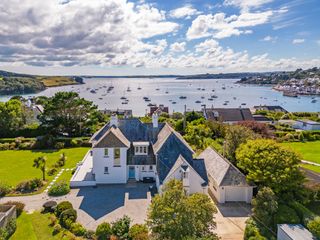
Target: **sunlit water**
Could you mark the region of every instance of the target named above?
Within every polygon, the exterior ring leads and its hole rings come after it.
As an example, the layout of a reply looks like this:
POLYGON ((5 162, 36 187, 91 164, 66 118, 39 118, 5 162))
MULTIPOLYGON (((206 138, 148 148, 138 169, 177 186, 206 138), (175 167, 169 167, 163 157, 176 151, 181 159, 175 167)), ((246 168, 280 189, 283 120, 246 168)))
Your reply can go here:
MULTIPOLYGON (((155 78, 151 79, 143 78, 116 78, 114 79, 94 78, 84 79, 85 84, 81 85, 59 87, 49 88, 42 92, 35 94, 29 94, 24 97, 42 95, 51 96, 60 91, 73 91, 78 92, 80 96, 92 101, 101 109, 132 109, 135 116, 143 116, 149 110, 148 103, 143 100, 143 96, 151 99, 151 103, 158 104, 163 104, 169 107, 170 112, 177 111, 183 112, 185 104, 188 110, 200 110, 204 104, 208 107, 251 107, 255 105, 280 105, 290 111, 320 111, 320 97, 315 97, 317 103, 311 103, 313 96, 302 96, 298 98, 284 97, 281 92, 273 91, 270 86, 240 85, 234 83, 238 80, 215 79, 193 80, 182 80, 171 78, 155 78), (128 104, 122 104, 123 100, 119 99, 124 96, 129 100, 128 104), (111 92, 107 93, 107 88, 113 84, 114 88, 111 92), (208 100, 212 94, 218 96, 212 101, 208 100), (90 93, 91 89, 96 89, 96 93, 90 93), (185 96, 187 99, 179 99, 180 96, 185 96), (126 90, 130 88, 130 93, 126 90), (137 89, 141 86, 141 90, 137 89), (195 103, 199 101, 202 103, 195 103)), ((5 101, 12 96, 0 96, 0 101, 5 101)))

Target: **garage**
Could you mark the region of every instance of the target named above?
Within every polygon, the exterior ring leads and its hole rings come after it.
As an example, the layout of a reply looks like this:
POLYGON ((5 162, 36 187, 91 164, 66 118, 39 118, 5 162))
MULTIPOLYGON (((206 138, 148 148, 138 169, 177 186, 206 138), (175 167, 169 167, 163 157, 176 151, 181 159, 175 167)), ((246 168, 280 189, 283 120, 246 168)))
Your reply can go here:
POLYGON ((246 189, 242 187, 235 187, 227 186, 229 187, 225 187, 225 201, 228 202, 233 202, 237 201, 242 202, 242 201, 246 202, 247 201, 246 196, 246 189))

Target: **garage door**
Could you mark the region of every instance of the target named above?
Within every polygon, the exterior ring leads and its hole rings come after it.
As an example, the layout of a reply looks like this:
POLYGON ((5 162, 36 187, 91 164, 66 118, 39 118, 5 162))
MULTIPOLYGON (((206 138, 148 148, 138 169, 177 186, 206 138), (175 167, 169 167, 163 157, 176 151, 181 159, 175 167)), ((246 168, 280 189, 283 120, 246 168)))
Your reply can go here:
POLYGON ((225 187, 225 201, 233 202, 236 201, 246 201, 246 188, 238 187, 225 187))

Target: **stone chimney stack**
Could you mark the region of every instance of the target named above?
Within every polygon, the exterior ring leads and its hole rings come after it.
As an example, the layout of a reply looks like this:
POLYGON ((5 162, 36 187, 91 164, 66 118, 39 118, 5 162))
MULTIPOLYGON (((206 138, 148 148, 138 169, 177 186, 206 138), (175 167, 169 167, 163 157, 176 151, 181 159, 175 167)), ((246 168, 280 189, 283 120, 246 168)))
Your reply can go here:
POLYGON ((116 114, 112 114, 111 117, 110 121, 110 125, 113 126, 118 127, 118 118, 116 114))
POLYGON ((154 112, 152 116, 153 129, 154 128, 158 128, 158 114, 154 112))

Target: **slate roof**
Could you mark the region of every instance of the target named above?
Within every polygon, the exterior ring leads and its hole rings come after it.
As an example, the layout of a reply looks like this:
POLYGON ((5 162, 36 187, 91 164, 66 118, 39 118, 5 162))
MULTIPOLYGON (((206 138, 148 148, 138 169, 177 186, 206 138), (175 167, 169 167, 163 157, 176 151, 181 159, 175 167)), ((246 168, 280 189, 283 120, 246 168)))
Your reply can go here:
POLYGON ((216 185, 219 186, 249 186, 247 182, 246 183, 246 178, 244 174, 243 174, 233 165, 226 159, 214 150, 209 147, 203 151, 199 156, 200 159, 204 159, 206 170, 208 175, 214 180, 216 185))
POLYGON ((273 120, 263 115, 253 115, 254 120, 257 121, 264 121, 264 122, 268 121, 272 121, 273 120))
POLYGON ((265 105, 261 105, 259 106, 254 106, 254 109, 259 110, 271 111, 278 112, 282 112, 287 113, 288 111, 282 107, 277 105, 271 106, 265 105))
POLYGON ((95 148, 99 148, 118 147, 130 147, 130 143, 120 130, 119 128, 112 127, 107 131, 106 131, 104 135, 96 142, 94 143, 93 147, 95 148))
POLYGON ((205 115, 207 119, 225 122, 229 122, 248 121, 253 121, 254 119, 249 108, 206 108, 205 111, 205 115))

